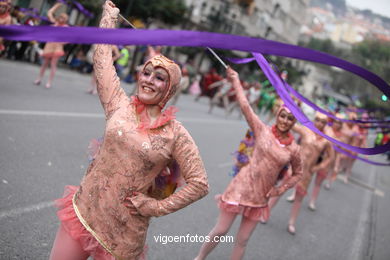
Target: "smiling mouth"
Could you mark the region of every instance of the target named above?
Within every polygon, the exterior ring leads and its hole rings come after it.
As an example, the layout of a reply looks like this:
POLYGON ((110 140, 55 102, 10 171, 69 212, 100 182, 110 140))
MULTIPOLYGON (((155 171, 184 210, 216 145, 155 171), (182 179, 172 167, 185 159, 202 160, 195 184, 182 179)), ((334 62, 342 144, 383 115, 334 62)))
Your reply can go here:
POLYGON ((152 93, 156 92, 153 88, 146 86, 142 86, 143 91, 146 93, 152 93))

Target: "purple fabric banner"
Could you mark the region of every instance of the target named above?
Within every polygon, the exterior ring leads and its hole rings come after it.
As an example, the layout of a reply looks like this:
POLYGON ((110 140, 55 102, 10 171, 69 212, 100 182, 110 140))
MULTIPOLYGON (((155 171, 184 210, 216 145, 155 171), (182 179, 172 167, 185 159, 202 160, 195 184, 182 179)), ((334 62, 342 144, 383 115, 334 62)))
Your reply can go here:
POLYGON ((373 165, 382 166, 390 166, 390 163, 381 163, 370 160, 363 157, 361 157, 354 155, 349 152, 342 149, 334 145, 333 146, 334 150, 348 156, 351 158, 360 160, 373 165))
POLYGON ((334 144, 338 145, 348 150, 359 153, 369 155, 383 153, 390 150, 390 143, 380 146, 372 148, 363 148, 349 145, 341 142, 325 134, 316 128, 313 123, 306 116, 295 103, 292 98, 284 87, 284 84, 278 75, 271 67, 265 58, 261 54, 257 53, 253 53, 256 60, 260 67, 275 89, 285 104, 290 110, 301 124, 308 128, 312 131, 320 135, 328 140, 334 144))
POLYGON ((351 72, 363 78, 379 88, 385 95, 390 96, 390 87, 385 81, 375 74, 363 68, 349 62, 330 55, 325 53, 301 47, 263 39, 232 35, 193 31, 154 30, 108 29, 102 29, 94 27, 48 27, 0 26, 0 36, 13 40, 34 40, 54 42, 65 42, 85 44, 102 43, 121 45, 160 45, 181 46, 204 47, 227 49, 251 52, 255 52, 304 60, 320 63, 341 68, 351 72))
MULTIPOLYGON (((303 96, 292 87, 286 82, 282 80, 286 89, 303 102, 315 110, 320 112, 328 116, 329 117, 339 121, 345 122, 358 123, 368 123, 373 124, 382 123, 386 123, 388 124, 383 124, 380 126, 388 126, 389 123, 390 125, 390 121, 382 120, 354 120, 342 119, 337 117, 331 113, 324 109, 318 106, 303 96)), ((246 58, 242 59, 236 58, 227 58, 227 60, 233 63, 238 64, 243 64, 251 62, 257 60, 254 58, 246 58)), ((364 111, 366 110, 361 109, 364 111)))
POLYGON ((190 31, 154 30, 108 29, 104 29, 93 27, 83 27, 25 26, 0 26, 0 36, 12 40, 24 41, 33 40, 55 42, 65 42, 85 44, 101 43, 121 45, 161 45, 180 46, 207 47, 252 52, 261 67, 285 103, 291 110, 295 116, 301 123, 332 142, 340 146, 352 151, 364 154, 376 154, 385 152, 390 150, 390 143, 385 145, 373 148, 363 148, 351 146, 340 142, 324 134, 314 127, 313 123, 304 115, 296 105, 285 88, 283 83, 278 76, 272 69, 262 55, 256 52, 299 59, 316 62, 345 69, 365 79, 377 87, 386 95, 390 97, 390 87, 385 81, 375 74, 349 62, 330 55, 313 50, 301 47, 268 40, 233 35, 204 32, 190 31))

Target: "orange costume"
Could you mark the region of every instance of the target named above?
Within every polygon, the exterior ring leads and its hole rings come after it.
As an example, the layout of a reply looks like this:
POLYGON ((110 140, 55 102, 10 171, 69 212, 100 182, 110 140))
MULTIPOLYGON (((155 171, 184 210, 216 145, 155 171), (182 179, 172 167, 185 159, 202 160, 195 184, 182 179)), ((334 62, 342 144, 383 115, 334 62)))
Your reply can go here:
MULTIPOLYGON (((97 79, 97 86, 99 97, 105 112, 106 124, 103 143, 94 160, 88 168, 79 188, 74 188, 70 195, 74 194, 73 203, 69 206, 72 196, 68 196, 58 201, 61 208, 58 214, 67 231, 86 248, 93 242, 97 246, 94 250, 104 254, 101 247, 105 248, 107 257, 102 259, 138 259, 143 251, 147 233, 150 217, 162 216, 176 211, 184 207, 206 195, 208 191, 208 185, 206 173, 197 147, 187 130, 179 122, 174 119, 174 111, 171 107, 164 111, 154 123, 150 122, 144 104, 136 97, 128 98, 125 92, 120 86, 120 81, 113 66, 112 49, 110 45, 97 44, 94 56, 94 67, 97 79), (172 160, 176 160, 186 184, 183 188, 164 199, 159 200, 147 195, 157 176, 172 160), (130 211, 131 207, 136 208, 137 214, 130 211), (84 229, 82 235, 80 229, 84 229)), ((169 86, 165 95, 159 104, 162 108, 173 95, 180 80, 180 69, 176 64, 163 56, 155 56, 144 65, 151 64, 155 67, 161 67, 169 73, 169 86)), ((116 16, 110 13, 105 5, 100 26, 104 28, 115 28, 116 16)))
POLYGON ((296 186, 296 192, 303 196, 307 195, 307 191, 312 179, 314 173, 320 171, 326 170, 332 162, 334 157, 329 155, 333 153, 332 148, 330 143, 324 138, 305 127, 297 125, 293 126, 293 131, 297 132, 301 137, 301 150, 302 158, 304 158, 303 169, 303 177, 300 181, 296 186), (323 153, 325 159, 321 161, 321 163, 317 164, 318 160, 323 153))

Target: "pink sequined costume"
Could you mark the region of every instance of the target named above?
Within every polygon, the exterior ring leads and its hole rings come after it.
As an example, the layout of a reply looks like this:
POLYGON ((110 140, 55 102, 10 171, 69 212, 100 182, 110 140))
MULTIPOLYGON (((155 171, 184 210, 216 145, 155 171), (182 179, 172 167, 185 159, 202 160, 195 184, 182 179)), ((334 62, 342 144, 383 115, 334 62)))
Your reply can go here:
POLYGON ((255 143, 253 153, 248 164, 242 168, 235 178, 231 182, 221 197, 219 204, 221 208, 231 211, 239 212, 243 211, 243 214, 254 220, 259 221, 262 216, 264 220, 267 220, 269 215, 267 194, 276 184, 280 173, 284 169, 286 165, 291 164, 293 173, 290 178, 284 181, 282 186, 278 187, 278 193, 282 194, 288 189, 292 187, 299 181, 302 176, 302 164, 299 146, 294 141, 287 145, 281 144, 277 137, 272 133, 272 129, 263 123, 252 110, 243 92, 242 88, 235 86, 239 103, 250 127, 253 131, 256 142, 255 143))
MULTIPOLYGON (((11 4, 10 0, 6 0, 8 1, 1 1, 0 4, 1 11, 0 16, 0 25, 11 25, 12 22, 12 18, 9 12, 11 5, 11 4)), ((0 53, 5 50, 5 47, 3 43, 3 38, 0 37, 0 53)))
POLYGON ((292 187, 298 182, 302 175, 302 165, 299 145, 294 142, 292 136, 288 134, 289 145, 282 144, 279 140, 285 140, 285 137, 281 138, 277 138, 270 127, 266 126, 257 116, 252 109, 245 95, 237 73, 230 68, 227 68, 227 75, 236 92, 237 100, 248 123, 253 132, 255 141, 253 152, 248 164, 242 167, 236 176, 232 180, 223 194, 216 196, 220 210, 220 213, 216 224, 209 233, 210 241, 203 244, 195 260, 203 260, 219 244, 213 239, 227 233, 236 218, 237 214, 242 214, 241 224, 236 236, 232 253, 230 259, 242 259, 245 252, 247 242, 260 219, 267 219, 269 215, 269 210, 267 205, 270 197, 282 195, 287 189, 292 187), (289 164, 292 166, 292 175, 280 186, 276 186, 280 172, 289 164))
POLYGON ((332 150, 331 145, 326 139, 316 134, 309 129, 303 126, 295 125, 292 130, 296 132, 301 136, 301 154, 304 159, 303 168, 303 177, 296 186, 296 192, 303 196, 307 195, 307 191, 312 179, 313 174, 319 171, 322 171, 327 169, 334 159, 332 150), (323 156, 322 160, 318 165, 317 162, 322 154, 323 156))
MULTIPOLYGON (((124 90, 120 86, 120 82, 113 65, 111 46, 98 44, 96 48, 94 59, 94 67, 97 79, 98 92, 106 117, 106 125, 103 143, 95 159, 91 164, 73 198, 73 203, 60 210, 58 213, 63 225, 73 238, 79 241, 87 252, 90 242, 99 241, 100 250, 104 247, 108 259, 114 257, 118 259, 138 259, 143 251, 150 217, 162 216, 176 211, 194 202, 207 194, 208 190, 207 176, 198 149, 190 135, 182 125, 174 119, 174 109, 166 109, 154 123, 150 122, 144 105, 136 96, 129 100, 124 90), (174 159, 178 164, 186 185, 176 192, 165 199, 159 200, 146 195, 156 176, 174 159), (80 234, 85 228, 89 234, 88 239, 80 239, 80 234), (73 218, 67 219, 68 214, 73 216, 76 212, 77 220, 73 218), (130 209, 136 207, 137 214, 132 213, 130 209)), ((166 94, 159 104, 162 108, 173 94, 180 79, 180 70, 177 65, 163 56, 157 56, 146 62, 165 69, 169 75, 169 86, 166 94)), ((106 1, 100 26, 104 28, 115 28, 117 14, 111 12, 106 1)), ((62 206, 65 199, 69 203, 69 196, 59 201, 62 206)))
MULTIPOLYGON (((305 127, 296 125, 292 129, 299 134, 301 138, 301 152, 304 159, 303 168, 303 177, 296 186, 294 202, 292 206, 290 217, 288 225, 288 230, 291 234, 295 234, 295 225, 301 206, 304 196, 307 194, 308 188, 311 182, 313 174, 318 173, 318 174, 313 192, 315 198, 312 197, 309 207, 310 209, 315 210, 315 199, 317 198, 321 183, 322 184, 324 172, 326 172, 329 166, 334 159, 334 151, 329 141, 305 127)), ((317 112, 315 120, 315 126, 321 131, 323 131, 327 123, 327 117, 317 112)))

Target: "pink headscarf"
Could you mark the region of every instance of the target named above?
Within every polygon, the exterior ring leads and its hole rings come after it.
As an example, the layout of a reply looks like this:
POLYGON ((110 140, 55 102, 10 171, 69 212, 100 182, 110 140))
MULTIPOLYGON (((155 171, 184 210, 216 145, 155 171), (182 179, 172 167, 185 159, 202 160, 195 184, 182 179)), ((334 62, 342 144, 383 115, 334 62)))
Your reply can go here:
POLYGON ((168 87, 167 87, 164 95, 160 102, 157 104, 162 108, 163 108, 169 100, 175 93, 177 89, 178 84, 180 83, 181 77, 181 71, 179 66, 173 61, 162 55, 156 55, 147 61, 143 67, 144 70, 146 66, 151 63, 154 68, 159 67, 160 67, 167 71, 169 78, 168 87))

